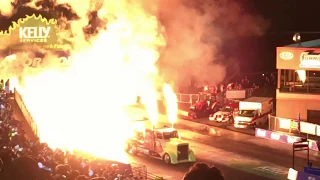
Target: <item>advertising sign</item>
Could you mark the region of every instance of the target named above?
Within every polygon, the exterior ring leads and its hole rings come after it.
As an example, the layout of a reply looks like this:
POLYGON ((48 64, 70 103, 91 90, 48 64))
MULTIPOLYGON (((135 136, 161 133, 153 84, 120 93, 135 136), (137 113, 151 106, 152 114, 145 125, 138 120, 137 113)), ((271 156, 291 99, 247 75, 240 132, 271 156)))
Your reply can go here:
POLYGON ((291 69, 295 70, 299 69, 310 70, 320 70, 320 48, 308 48, 288 47, 277 47, 277 69, 291 69))
MULTIPOLYGON (((58 37, 57 20, 53 19, 46 19, 45 17, 34 15, 28 16, 28 15, 24 18, 20 18, 17 22, 13 22, 7 31, 0 31, 0 37, 3 42, 10 42, 10 49, 19 49, 23 50, 24 48, 28 48, 34 45, 40 46, 47 49, 63 49, 64 45, 60 42, 58 37)), ((0 45, 0 49, 7 48, 8 44, 4 43, 0 45)))
POLYGON ((57 65, 61 67, 66 67, 70 65, 71 63, 72 62, 70 57, 64 53, 59 53, 57 54, 53 57, 48 57, 45 55, 35 53, 31 53, 33 54, 29 56, 28 54, 15 54, 3 57, 0 55, 1 64, 2 63, 10 62, 15 64, 17 65, 19 64, 25 67, 36 68, 40 68, 45 67, 49 65, 57 65))

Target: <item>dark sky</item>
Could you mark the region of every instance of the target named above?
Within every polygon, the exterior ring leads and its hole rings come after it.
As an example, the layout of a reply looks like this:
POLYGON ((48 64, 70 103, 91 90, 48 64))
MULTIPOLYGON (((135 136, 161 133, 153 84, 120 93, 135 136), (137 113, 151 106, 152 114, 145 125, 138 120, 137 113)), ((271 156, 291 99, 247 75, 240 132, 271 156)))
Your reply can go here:
MULTIPOLYGON (((275 71, 276 64, 275 55, 275 51, 276 47, 293 43, 292 37, 295 32, 300 32, 303 40, 308 40, 320 38, 320 25, 317 13, 319 12, 320 6, 320 0, 238 0, 239 2, 243 1, 243 5, 246 10, 256 14, 262 15, 265 19, 269 20, 271 25, 267 31, 263 36, 240 39, 238 39, 236 48, 232 48, 231 52, 236 58, 240 65, 241 72, 249 73, 250 72, 266 72, 275 71), (305 32, 312 32, 317 30, 319 34, 302 33, 305 32)), ((227 42, 225 47, 228 48, 227 42)))
POLYGON ((275 71, 276 63, 275 47, 294 43, 292 42, 292 37, 295 32, 301 32, 302 41, 317 39, 320 37, 320 31, 319 15, 318 14, 320 6, 320 0, 253 0, 248 2, 248 8, 254 12, 260 14, 271 22, 271 26, 263 37, 243 39, 238 43, 243 43, 243 45, 239 46, 238 53, 241 59, 241 65, 243 70, 247 72, 260 71, 275 71), (312 32, 314 31, 319 32, 314 34, 304 33, 302 32, 312 32))

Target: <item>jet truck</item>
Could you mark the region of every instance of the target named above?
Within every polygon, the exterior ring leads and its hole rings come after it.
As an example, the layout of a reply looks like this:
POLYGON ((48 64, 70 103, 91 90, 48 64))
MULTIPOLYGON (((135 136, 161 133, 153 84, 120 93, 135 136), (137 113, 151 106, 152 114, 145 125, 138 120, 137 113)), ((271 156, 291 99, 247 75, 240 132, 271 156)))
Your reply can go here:
POLYGON ((267 123, 268 117, 269 114, 272 113, 273 109, 273 100, 272 98, 262 97, 251 97, 243 101, 240 101, 239 106, 239 111, 235 117, 234 118, 234 127, 239 128, 253 127, 254 128, 262 124, 267 123))
MULTIPOLYGON (((168 164, 174 164, 190 162, 195 162, 195 157, 194 153, 190 148, 188 143, 180 139, 177 130, 171 127, 164 127, 160 128, 149 128, 141 129, 138 128, 134 130, 134 136, 133 136, 127 140, 125 147, 126 152, 131 153, 134 155, 143 154, 155 158, 162 160, 168 164)), ((142 121, 148 121, 147 119, 142 121)))
POLYGON ((131 115, 130 117, 131 121, 131 129, 133 133, 131 137, 127 139, 125 146, 125 151, 134 155, 142 154, 145 155, 162 160, 168 164, 174 164, 191 162, 195 162, 196 160, 194 153, 191 149, 188 143, 180 139, 178 132, 175 128, 171 127, 164 127, 158 128, 154 126, 142 109, 139 105, 129 107, 131 114, 135 114, 135 116, 131 115))

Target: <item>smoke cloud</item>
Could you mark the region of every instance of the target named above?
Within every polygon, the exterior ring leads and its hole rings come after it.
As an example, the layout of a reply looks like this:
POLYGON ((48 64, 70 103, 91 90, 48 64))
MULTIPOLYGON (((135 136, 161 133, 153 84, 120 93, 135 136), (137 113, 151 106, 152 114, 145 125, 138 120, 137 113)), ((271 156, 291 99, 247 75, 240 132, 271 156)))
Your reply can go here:
POLYGON ((262 36, 269 24, 261 17, 257 15, 252 15, 245 12, 239 1, 229 0, 204 0, 200 1, 192 0, 159 0, 160 19, 166 30, 167 36, 167 41, 168 45, 161 58, 160 63, 165 75, 169 78, 173 78, 180 88, 188 87, 193 80, 197 83, 202 83, 206 82, 214 84, 220 83, 226 77, 226 67, 230 63, 228 59, 237 59, 234 57, 230 57, 222 48, 228 48, 229 43, 231 46, 231 41, 244 36, 262 36))
MULTIPOLYGON (((201 2, 194 0, 161 0, 156 3, 145 0, 143 3, 145 10, 152 14, 157 16, 164 28, 158 31, 165 32, 165 37, 168 44, 162 52, 159 61, 157 62, 162 74, 166 80, 173 81, 180 88, 190 87, 191 82, 202 83, 207 82, 213 84, 220 83, 226 76, 226 67, 232 64, 229 59, 238 59, 235 57, 230 57, 223 48, 228 48, 228 44, 240 37, 249 36, 261 36, 269 25, 262 17, 255 14, 250 14, 245 12, 242 5, 237 1, 231 0, 202 0, 201 2)), ((117 18, 115 15, 116 9, 111 13, 98 10, 113 3, 101 0, 84 0, 80 4, 78 0, 47 0, 29 1, 17 0, 13 2, 10 0, 0 0, 0 9, 1 15, 8 19, 2 18, 0 21, 9 21, 24 17, 26 13, 30 15, 34 13, 43 15, 48 18, 53 18, 58 19, 60 29, 59 34, 60 38, 66 42, 74 42, 70 48, 87 43, 80 42, 91 39, 98 33, 100 29, 105 29, 108 21, 117 18), (76 32, 71 31, 76 29, 81 30, 76 32)), ((26 72, 16 67, 19 65, 15 64, 6 67, 14 66, 18 70, 15 72, 26 72)), ((60 57, 45 51, 57 59, 60 57)), ((45 63, 50 66, 54 63, 45 63)), ((126 4, 133 3, 128 0, 126 4)), ((7 48, 12 44, 6 44, 7 48)), ((8 64, 8 62, 3 62, 3 64, 8 64)), ((82 48, 77 47, 78 50, 82 48)))

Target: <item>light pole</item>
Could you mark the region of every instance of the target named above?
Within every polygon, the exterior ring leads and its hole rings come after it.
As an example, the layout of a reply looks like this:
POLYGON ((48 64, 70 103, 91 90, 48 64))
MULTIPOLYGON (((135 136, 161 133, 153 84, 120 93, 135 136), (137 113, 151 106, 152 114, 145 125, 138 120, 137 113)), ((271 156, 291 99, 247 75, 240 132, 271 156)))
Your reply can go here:
POLYGON ((297 43, 299 43, 299 47, 302 47, 301 42, 301 37, 300 33, 295 33, 293 37, 293 41, 297 43))

